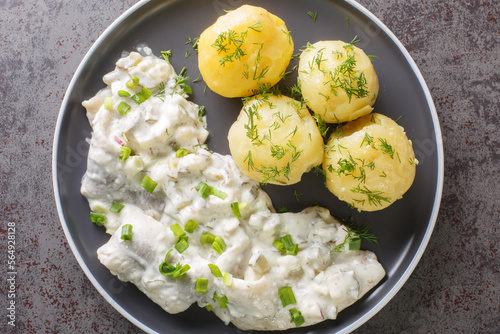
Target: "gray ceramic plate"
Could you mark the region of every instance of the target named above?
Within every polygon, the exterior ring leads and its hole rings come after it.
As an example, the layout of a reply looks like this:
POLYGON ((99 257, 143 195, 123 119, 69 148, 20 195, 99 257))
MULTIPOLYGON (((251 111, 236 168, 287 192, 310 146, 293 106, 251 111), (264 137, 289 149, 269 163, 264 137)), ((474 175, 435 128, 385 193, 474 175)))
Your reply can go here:
MULTIPOLYGON (((292 34, 297 53, 308 42, 337 39, 349 42, 356 36, 361 40, 357 45, 370 54, 380 57, 374 63, 380 82, 380 91, 374 110, 398 120, 413 141, 416 155, 420 162, 414 184, 401 200, 384 210, 373 213, 355 213, 327 191, 320 176, 310 173, 306 175, 301 183, 288 187, 266 187, 276 207, 285 206, 293 210, 299 210, 315 201, 330 209, 336 217, 346 218, 353 214, 356 223, 372 225, 381 245, 362 244, 363 248, 373 250, 387 271, 387 277, 364 298, 340 313, 337 320, 324 322, 313 327, 289 330, 294 333, 345 333, 359 327, 384 306, 402 286, 416 266, 429 240, 437 217, 443 182, 443 156, 441 136, 437 116, 427 86, 412 59, 398 40, 378 19, 357 3, 350 1, 254 0, 247 3, 263 7, 284 20, 292 34), (316 23, 308 16, 307 11, 318 13, 316 23), (294 192, 304 193, 299 203, 294 196, 294 192)), ((167 1, 141 1, 116 20, 101 36, 86 55, 69 86, 60 111, 55 133, 53 156, 54 190, 61 222, 69 243, 79 263, 93 284, 109 303, 133 323, 148 332, 191 333, 242 333, 236 327, 225 325, 213 315, 195 305, 183 314, 169 315, 130 284, 120 282, 97 260, 96 250, 109 239, 103 230, 90 222, 88 203, 79 192, 81 179, 85 171, 88 145, 85 139, 90 137, 91 130, 80 102, 92 96, 103 87, 102 76, 114 68, 114 64, 124 50, 133 50, 140 44, 147 44, 157 55, 163 50, 173 50, 171 62, 178 71, 185 65, 192 80, 198 76, 196 52, 185 58, 186 50, 192 50, 191 46, 186 44, 186 36, 197 37, 226 10, 235 9, 244 3, 240 0, 167 1)), ((205 85, 202 81, 192 85, 194 89, 192 99, 195 103, 206 106, 209 128, 211 135, 208 143, 211 149, 220 153, 229 153, 226 136, 241 107, 240 99, 226 99, 209 92, 204 92, 205 85)))

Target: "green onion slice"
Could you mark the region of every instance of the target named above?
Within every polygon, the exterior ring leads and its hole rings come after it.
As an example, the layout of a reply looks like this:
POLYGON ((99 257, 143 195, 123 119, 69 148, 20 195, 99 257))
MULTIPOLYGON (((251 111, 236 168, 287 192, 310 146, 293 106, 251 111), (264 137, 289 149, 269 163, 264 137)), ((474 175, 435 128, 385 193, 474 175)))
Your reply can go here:
POLYGON ((198 278, 196 280, 195 292, 202 293, 206 294, 207 292, 208 283, 208 279, 198 278))
POLYGON ((113 105, 113 101, 112 97, 105 97, 104 106, 105 109, 108 110, 112 110, 113 105))
POLYGON ((179 278, 185 274, 190 268, 190 266, 188 265, 182 265, 179 263, 177 263, 175 271, 172 274, 172 278, 176 279, 179 278))
POLYGON ((124 90, 119 90, 118 92, 118 96, 123 97, 130 97, 131 95, 130 93, 124 90))
POLYGON ((100 213, 90 212, 90 220, 98 226, 102 226, 104 225, 106 221, 106 217, 104 213, 100 213))
POLYGON ((225 249, 226 245, 222 237, 218 235, 216 235, 212 244, 212 247, 217 253, 222 254, 225 249))
POLYGON ((119 161, 123 161, 127 160, 131 153, 131 149, 129 147, 123 146, 121 147, 120 148, 121 152, 119 157, 119 161))
POLYGON ((132 238, 132 232, 133 226, 130 224, 126 224, 122 226, 121 235, 121 239, 124 240, 131 240, 132 238))
POLYGON ((304 317, 303 316, 300 311, 294 308, 293 308, 289 310, 291 318, 291 322, 295 323, 296 327, 298 327, 302 325, 305 321, 304 317))
POLYGON ((152 193, 156 187, 157 186, 157 182, 154 181, 146 175, 143 179, 141 183, 141 185, 144 189, 150 193, 152 193))
POLYGON ((139 83, 139 79, 138 77, 134 77, 130 79, 126 82, 126 87, 130 89, 132 89, 136 87, 139 83))
POLYGON ((206 183, 202 181, 195 188, 200 196, 205 199, 210 195, 213 195, 223 200, 227 197, 226 193, 210 186, 206 183))
POLYGON ((273 243, 273 245, 279 252, 284 254, 285 252, 286 254, 286 249, 283 243, 279 240, 275 240, 273 243))
POLYGON ((151 97, 152 93, 152 91, 151 91, 145 87, 142 87, 142 91, 130 97, 138 104, 140 104, 142 103, 151 97))
POLYGON ((353 238, 349 243, 349 250, 360 250, 361 244, 361 238, 357 237, 359 238, 353 238))
POLYGON ((186 239, 180 239, 174 247, 179 253, 183 253, 189 246, 186 239))
POLYGON ((198 225, 198 223, 197 222, 193 220, 189 220, 186 225, 184 229, 185 231, 189 233, 193 233, 196 229, 198 225))
POLYGON ((178 158, 183 157, 189 154, 189 151, 188 150, 184 148, 181 148, 176 151, 176 157, 178 158))
POLYGON ((171 231, 174 233, 174 236, 176 240, 179 240, 180 237, 184 235, 185 235, 185 231, 177 224, 174 224, 170 226, 171 231))
POLYGON ((227 296, 223 295, 224 296, 219 296, 216 294, 214 294, 213 298, 219 303, 219 307, 222 309, 227 308, 228 299, 227 296))
POLYGON ((124 205, 120 203, 116 202, 113 202, 110 207, 109 210, 112 212, 119 213, 124 207, 124 205))
POLYGON ((226 272, 224 272, 223 279, 223 284, 229 287, 231 287, 233 282, 233 277, 230 273, 226 272))
POLYGON ((233 202, 232 204, 231 202, 231 207, 234 215, 236 218, 240 218, 242 217, 240 211, 239 207, 239 203, 237 202, 233 202))
POLYGON ((209 310, 209 312, 213 310, 213 306, 209 304, 210 305, 208 305, 205 307, 208 312, 209 310))
POLYGON ((212 244, 214 242, 215 236, 213 233, 209 232, 203 232, 200 239, 200 243, 203 245, 207 244, 208 243, 212 244))
POLYGON ((117 110, 120 114, 124 116, 131 108, 126 102, 122 101, 121 101, 117 108, 117 110))
POLYGON ((223 277, 222 273, 218 267, 217 265, 209 263, 208 265, 213 275, 218 278, 223 277))
POLYGON ((291 287, 284 287, 278 290, 278 291, 280 299, 284 308, 285 307, 288 305, 297 303, 296 302, 296 301, 293 291, 291 287))

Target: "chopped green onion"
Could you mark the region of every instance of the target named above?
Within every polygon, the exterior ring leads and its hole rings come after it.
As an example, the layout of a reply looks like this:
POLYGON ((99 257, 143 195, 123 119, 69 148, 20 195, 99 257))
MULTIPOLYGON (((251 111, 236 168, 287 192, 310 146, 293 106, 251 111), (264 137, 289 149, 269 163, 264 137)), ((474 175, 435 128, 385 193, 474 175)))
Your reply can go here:
POLYGON ((126 87, 130 89, 132 89, 136 87, 139 83, 139 79, 138 77, 134 77, 130 79, 126 82, 126 87))
POLYGON ((187 155, 189 152, 188 150, 184 148, 181 148, 176 151, 176 157, 179 158, 187 155))
POLYGON ((362 238, 358 238, 360 237, 352 239, 349 243, 349 250, 360 250, 361 246, 361 239, 362 238))
POLYGON ((213 195, 220 198, 221 199, 225 199, 227 195, 226 193, 210 186, 204 182, 202 180, 195 188, 200 196, 205 199, 210 195, 213 195))
POLYGON ((117 110, 121 115, 125 115, 131 108, 126 102, 122 101, 121 101, 117 108, 117 110))
POLYGON ((209 310, 209 312, 213 310, 213 306, 209 304, 210 305, 208 305, 205 307, 208 312, 209 310))
POLYGON ((175 269, 175 267, 168 262, 168 256, 172 250, 169 250, 166 255, 164 261, 160 264, 159 269, 160 273, 164 275, 171 275, 172 273, 175 269))
POLYGON ((282 237, 281 236, 280 240, 283 244, 284 246, 287 250, 291 247, 293 246, 293 242, 291 238, 291 235, 286 235, 282 237))
POLYGON ((273 245, 279 252, 284 254, 285 252, 286 254, 286 249, 283 243, 279 240, 275 240, 273 243, 273 245))
POLYGON ((208 279, 198 278, 196 280, 195 292, 202 293, 206 294, 207 292, 208 283, 208 279))
POLYGON ((183 253, 189 246, 189 245, 185 239, 182 239, 174 246, 179 253, 183 253))
POLYGON ((131 95, 130 93, 124 90, 119 90, 118 92, 118 96, 123 97, 130 97, 131 95))
POLYGON ((174 233, 174 236, 176 240, 179 240, 180 237, 184 235, 185 235, 185 231, 177 224, 174 224, 170 226, 171 231, 174 233))
POLYGON ((295 323, 296 327, 298 327, 302 325, 305 321, 304 317, 303 316, 299 310, 293 308, 289 310, 291 318, 291 322, 295 323))
POLYGON ((223 279, 223 284, 229 287, 232 286, 233 281, 233 277, 230 273, 226 272, 224 272, 223 279))
POLYGON ((233 202, 232 204, 231 202, 231 207, 234 215, 236 218, 240 218, 242 217, 240 211, 239 207, 239 203, 237 202, 233 202))
POLYGON ((207 244, 208 243, 212 244, 214 242, 215 236, 213 233, 209 232, 203 232, 200 239, 200 243, 203 245, 207 244))
POLYGON ((278 290, 278 291, 283 307, 285 307, 288 305, 296 303, 296 300, 293 292, 291 287, 284 287, 278 290))
POLYGON ((132 232, 133 226, 130 224, 126 224, 122 226, 121 235, 121 239, 124 240, 131 240, 132 238, 132 232))
POLYGON ((222 237, 218 235, 217 236, 216 235, 212 244, 212 247, 217 253, 222 254, 226 246, 226 245, 222 237))
POLYGON ((131 149, 129 147, 123 146, 121 147, 120 148, 121 152, 119 157, 119 161, 123 161, 127 160, 131 153, 131 149))
POLYGON ((196 229, 198 225, 198 223, 197 222, 193 220, 189 220, 186 225, 184 229, 185 231, 189 233, 193 233, 196 229))
POLYGON ((152 93, 152 91, 151 91, 145 87, 142 87, 142 91, 130 97, 138 104, 140 104, 142 103, 151 97, 152 93))
POLYGON ((214 294, 213 298, 219 303, 219 307, 222 309, 227 308, 228 299, 225 295, 221 296, 219 296, 216 294, 214 294))
POLYGON ((219 278, 223 276, 220 270, 217 265, 209 263, 208 265, 211 271, 214 276, 219 278))
POLYGON ((287 255, 291 255, 296 256, 298 252, 298 245, 296 244, 292 245, 291 247, 287 248, 286 253, 287 255))
POLYGON ((105 97, 104 104, 104 108, 107 110, 111 110, 113 106, 113 101, 112 97, 105 97))
POLYGON ((122 204, 117 202, 113 202, 109 209, 112 212, 119 213, 124 207, 124 205, 122 204))
POLYGON ((106 217, 104 213, 100 213, 90 212, 90 220, 98 226, 102 226, 104 225, 106 221, 106 217))
POLYGON ((183 266, 179 263, 177 263, 176 269, 172 274, 172 278, 176 279, 184 275, 190 268, 190 266, 188 265, 183 265, 183 266))
POLYGON ((185 240, 187 243, 189 239, 190 238, 186 235, 183 235, 179 237, 178 242, 182 240, 185 240))
POLYGON ((141 185, 144 189, 150 193, 152 193, 156 187, 157 185, 158 184, 146 175, 143 179, 141 183, 141 185))

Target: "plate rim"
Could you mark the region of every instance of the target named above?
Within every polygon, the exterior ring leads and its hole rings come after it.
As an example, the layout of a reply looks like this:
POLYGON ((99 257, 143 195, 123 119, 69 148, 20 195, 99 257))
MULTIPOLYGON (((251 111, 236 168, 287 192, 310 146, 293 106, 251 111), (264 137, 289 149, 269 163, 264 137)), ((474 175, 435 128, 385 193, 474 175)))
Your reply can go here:
MULTIPOLYGON (((390 39, 399 49, 415 75, 424 94, 431 116, 436 144, 437 162, 436 185, 433 206, 426 230, 421 242, 411 261, 393 287, 381 299, 378 303, 362 316, 349 325, 341 329, 338 333, 349 333, 363 325, 383 308, 391 300, 407 281, 420 261, 428 245, 438 217, 442 197, 444 181, 444 154, 442 134, 437 112, 429 89, 417 65, 405 47, 389 28, 377 17, 365 7, 354 0, 343 0, 376 24, 390 39)), ((98 37, 81 60, 70 81, 59 110, 55 128, 52 149, 52 179, 54 195, 58 216, 67 241, 79 265, 94 287, 111 306, 128 320, 143 331, 150 333, 158 333, 128 312, 107 293, 92 273, 80 254, 69 230, 63 211, 60 197, 57 166, 59 145, 59 136, 65 111, 68 105, 69 97, 85 65, 104 39, 121 23, 140 8, 155 0, 140 0, 115 19, 98 37)), ((326 2, 331 2, 334 0, 322 0, 326 2)), ((174 2, 178 0, 168 0, 174 2)))

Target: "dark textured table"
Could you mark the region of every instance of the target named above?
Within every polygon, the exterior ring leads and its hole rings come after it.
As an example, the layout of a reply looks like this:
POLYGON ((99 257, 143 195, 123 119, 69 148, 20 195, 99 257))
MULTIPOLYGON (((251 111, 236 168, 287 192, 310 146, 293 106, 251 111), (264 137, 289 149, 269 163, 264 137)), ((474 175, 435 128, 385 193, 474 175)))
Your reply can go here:
MULTIPOLYGON (((445 161, 445 178, 442 203, 436 226, 428 247, 414 273, 396 296, 376 315, 355 333, 500 333, 500 268, 499 264, 500 144, 499 114, 500 106, 500 2, 473 0, 406 0, 360 0, 359 2, 381 19, 403 43, 419 67, 428 85, 437 109, 443 133, 445 161)), ((109 24, 136 1, 110 1, 2 0, 0 6, 0 265, 2 273, 0 287, 0 332, 31 333, 137 333, 141 331, 110 306, 93 287, 80 268, 66 241, 56 211, 51 178, 51 157, 55 123, 63 95, 76 68, 91 45, 109 24), (9 223, 16 225, 16 327, 8 326, 8 234, 9 223)))

